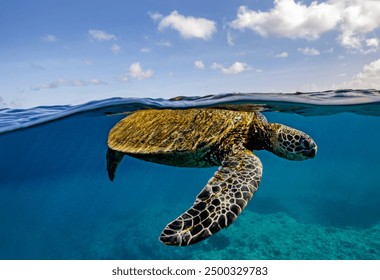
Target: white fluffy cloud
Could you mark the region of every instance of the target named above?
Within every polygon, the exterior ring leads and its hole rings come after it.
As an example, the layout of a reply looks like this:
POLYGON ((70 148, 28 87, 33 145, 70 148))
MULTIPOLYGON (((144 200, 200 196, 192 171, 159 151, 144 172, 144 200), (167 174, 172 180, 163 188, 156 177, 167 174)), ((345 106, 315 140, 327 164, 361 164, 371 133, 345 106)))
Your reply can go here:
POLYGON ((266 12, 251 10, 247 6, 242 6, 238 9, 237 18, 230 23, 230 27, 241 30, 246 29, 250 29, 262 36, 273 36, 293 38, 317 39, 323 34, 330 31, 339 31, 338 40, 343 47, 359 50, 364 53, 378 49, 367 43, 366 35, 380 27, 380 1, 372 0, 331 0, 321 3, 315 1, 308 5, 304 4, 300 1, 290 0, 274 0, 274 8, 266 12))
POLYGON ((354 76, 352 80, 343 84, 342 87, 347 88, 366 89, 371 88, 376 89, 380 88, 380 59, 378 59, 368 64, 364 65, 363 69, 361 72, 354 76))
POLYGON ((276 55, 275 57, 282 58, 287 58, 289 56, 287 52, 283 51, 285 52, 282 52, 276 55))
POLYGON ((113 44, 111 48, 111 51, 116 55, 122 53, 122 49, 120 45, 116 44, 113 44))
POLYGON ((238 9, 237 18, 229 24, 231 27, 237 29, 250 29, 263 36, 268 36, 272 35, 282 37, 315 39, 325 32, 334 29, 337 25, 340 19, 340 13, 337 6, 326 3, 322 3, 312 2, 308 7, 300 2, 294 2, 294 0, 275 0, 273 9, 268 12, 264 12, 251 10, 246 6, 242 6, 238 9))
POLYGON ((171 42, 163 40, 162 40, 158 42, 157 41, 157 45, 161 47, 171 47, 173 46, 171 42))
POLYGON ((233 46, 234 46, 234 41, 231 33, 228 29, 227 34, 227 41, 228 45, 233 46))
POLYGON ((202 60, 198 60, 194 62, 194 67, 198 69, 204 69, 205 67, 205 66, 202 60))
POLYGON ((90 39, 98 41, 102 41, 117 40, 117 38, 115 35, 105 32, 107 31, 99 30, 92 29, 88 31, 88 35, 90 39))
POLYGON ((46 35, 41 38, 43 40, 41 41, 52 43, 57 42, 57 38, 56 36, 51 34, 48 34, 46 35))
POLYGON ((128 73, 121 78, 124 81, 129 81, 130 79, 134 79, 141 80, 148 79, 152 77, 154 73, 152 69, 145 70, 144 71, 139 62, 137 62, 132 64, 131 65, 128 72, 128 73))
POLYGON ((341 30, 341 34, 338 39, 343 46, 350 48, 357 49, 361 50, 365 52, 373 48, 365 44, 366 39, 364 34, 371 32, 380 27, 380 2, 371 0, 342 0, 337 2, 343 2, 345 5, 344 9, 342 9, 342 14, 343 20, 340 28, 341 30), (366 47, 370 47, 369 49, 364 48, 366 47))
POLYGON ((312 56, 320 55, 320 53, 317 49, 313 48, 306 47, 304 48, 298 48, 297 50, 303 54, 305 55, 312 56))
POLYGON ((151 49, 149 48, 141 48, 140 51, 142 53, 150 53, 151 51, 151 49))
POLYGON ((163 17, 163 15, 156 11, 154 12, 148 12, 148 14, 154 21, 158 21, 162 19, 163 17))
POLYGON ((75 80, 59 79, 58 80, 51 82, 42 84, 38 86, 34 86, 30 88, 36 91, 44 89, 54 89, 62 87, 82 87, 94 85, 102 85, 106 84, 106 83, 98 79, 84 80, 79 79, 75 80))
POLYGON ((378 48, 379 46, 379 40, 376 38, 369 38, 371 39, 366 39, 366 46, 371 47, 378 48))
POLYGON ((203 18, 197 18, 190 16, 184 16, 180 14, 176 11, 173 11, 169 16, 161 17, 156 13, 150 16, 155 20, 160 20, 158 28, 161 30, 168 28, 171 28, 179 32, 182 37, 186 39, 196 38, 203 39, 207 40, 211 38, 213 34, 216 30, 216 22, 203 18))
POLYGON ((239 62, 234 62, 231 66, 227 67, 226 67, 223 65, 218 63, 214 63, 211 65, 211 69, 218 70, 219 70, 224 74, 236 74, 244 72, 249 70, 252 69, 247 63, 239 62))

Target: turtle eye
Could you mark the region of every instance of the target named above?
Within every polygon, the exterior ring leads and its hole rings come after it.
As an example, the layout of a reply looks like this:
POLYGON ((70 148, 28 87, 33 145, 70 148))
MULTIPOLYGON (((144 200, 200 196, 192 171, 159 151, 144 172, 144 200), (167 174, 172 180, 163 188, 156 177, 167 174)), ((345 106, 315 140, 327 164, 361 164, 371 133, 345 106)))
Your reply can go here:
POLYGON ((310 143, 309 142, 306 138, 302 137, 301 137, 300 141, 300 145, 304 148, 306 149, 310 149, 311 147, 310 143))

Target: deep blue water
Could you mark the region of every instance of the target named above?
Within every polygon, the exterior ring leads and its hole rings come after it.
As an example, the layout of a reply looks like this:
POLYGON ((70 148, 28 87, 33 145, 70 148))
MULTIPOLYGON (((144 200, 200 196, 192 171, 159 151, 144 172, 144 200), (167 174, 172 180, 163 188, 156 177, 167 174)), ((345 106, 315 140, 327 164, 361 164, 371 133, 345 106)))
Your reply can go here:
POLYGON ((150 99, 109 99, 76 106, 41 107, 24 110, 0 109, 0 259, 380 259, 380 93, 376 91, 337 91, 329 92, 294 94, 231 94, 196 98, 180 98, 176 100, 150 99), (105 168, 108 132, 124 115, 114 113, 129 112, 148 107, 160 108, 164 107, 179 108, 222 105, 226 104, 259 104, 269 121, 282 123, 304 131, 311 135, 318 144, 318 153, 315 159, 300 162, 284 160, 266 151, 256 151, 264 166, 263 178, 257 193, 235 223, 203 242, 189 247, 174 248, 163 245, 157 239, 164 226, 186 210, 217 168, 196 169, 165 166, 125 157, 119 168, 115 182, 109 182, 105 168))

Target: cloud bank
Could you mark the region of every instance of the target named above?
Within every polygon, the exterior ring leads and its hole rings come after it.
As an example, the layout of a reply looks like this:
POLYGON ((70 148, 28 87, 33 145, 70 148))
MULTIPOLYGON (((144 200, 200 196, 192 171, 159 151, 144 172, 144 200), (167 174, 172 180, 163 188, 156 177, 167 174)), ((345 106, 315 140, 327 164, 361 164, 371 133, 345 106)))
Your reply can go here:
POLYGON ((266 12, 252 10, 245 6, 239 7, 236 19, 230 22, 229 26, 234 29, 242 30, 249 29, 262 36, 270 36, 285 37, 294 39, 299 38, 304 38, 310 40, 316 39, 326 32, 339 31, 338 41, 343 47, 366 52, 376 49, 377 51, 378 46, 373 46, 368 40, 374 41, 378 38, 366 38, 367 34, 380 27, 380 1, 368 0, 330 0, 323 3, 313 2, 309 5, 304 4, 300 1, 290 0, 274 0, 274 8, 266 12))
POLYGON ((58 80, 51 82, 42 84, 38 86, 34 86, 30 88, 35 91, 46 89, 55 89, 63 87, 82 87, 94 85, 105 85, 106 83, 98 79, 84 80, 79 79, 73 80, 62 79, 58 79, 58 80))
POLYGON ((245 6, 241 6, 238 10, 236 19, 230 23, 230 27, 237 29, 250 29, 263 36, 268 36, 272 35, 282 37, 315 39, 325 32, 334 29, 337 25, 340 19, 340 15, 337 7, 331 4, 312 2, 309 7, 301 3, 297 3, 292 0, 275 0, 273 9, 268 12, 254 11, 245 6))
POLYGON ((341 85, 345 88, 352 88, 356 89, 371 88, 376 89, 380 88, 380 59, 378 59, 368 64, 364 65, 363 69, 361 72, 354 76, 352 80, 341 85))

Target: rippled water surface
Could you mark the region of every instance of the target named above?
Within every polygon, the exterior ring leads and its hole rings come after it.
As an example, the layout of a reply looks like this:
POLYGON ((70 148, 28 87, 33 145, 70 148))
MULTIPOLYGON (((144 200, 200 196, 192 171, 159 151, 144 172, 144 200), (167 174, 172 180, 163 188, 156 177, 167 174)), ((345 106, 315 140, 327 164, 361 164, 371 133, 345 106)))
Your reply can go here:
POLYGON ((380 259, 380 151, 378 144, 380 137, 380 92, 375 90, 363 91, 342 90, 310 93, 223 94, 204 97, 180 97, 169 100, 159 99, 115 98, 74 106, 41 107, 23 110, 0 108, 0 259, 380 259), (247 207, 234 224, 201 243, 188 247, 167 247, 159 242, 158 237, 165 225, 187 209, 217 168, 183 168, 160 165, 125 157, 119 168, 116 181, 110 183, 105 169, 108 131, 127 113, 146 108, 166 108, 183 109, 191 107, 218 107, 233 110, 262 110, 269 122, 277 122, 297 128, 311 135, 318 144, 318 153, 315 159, 300 162, 284 160, 266 151, 255 152, 263 162, 264 174, 259 189, 247 207))

